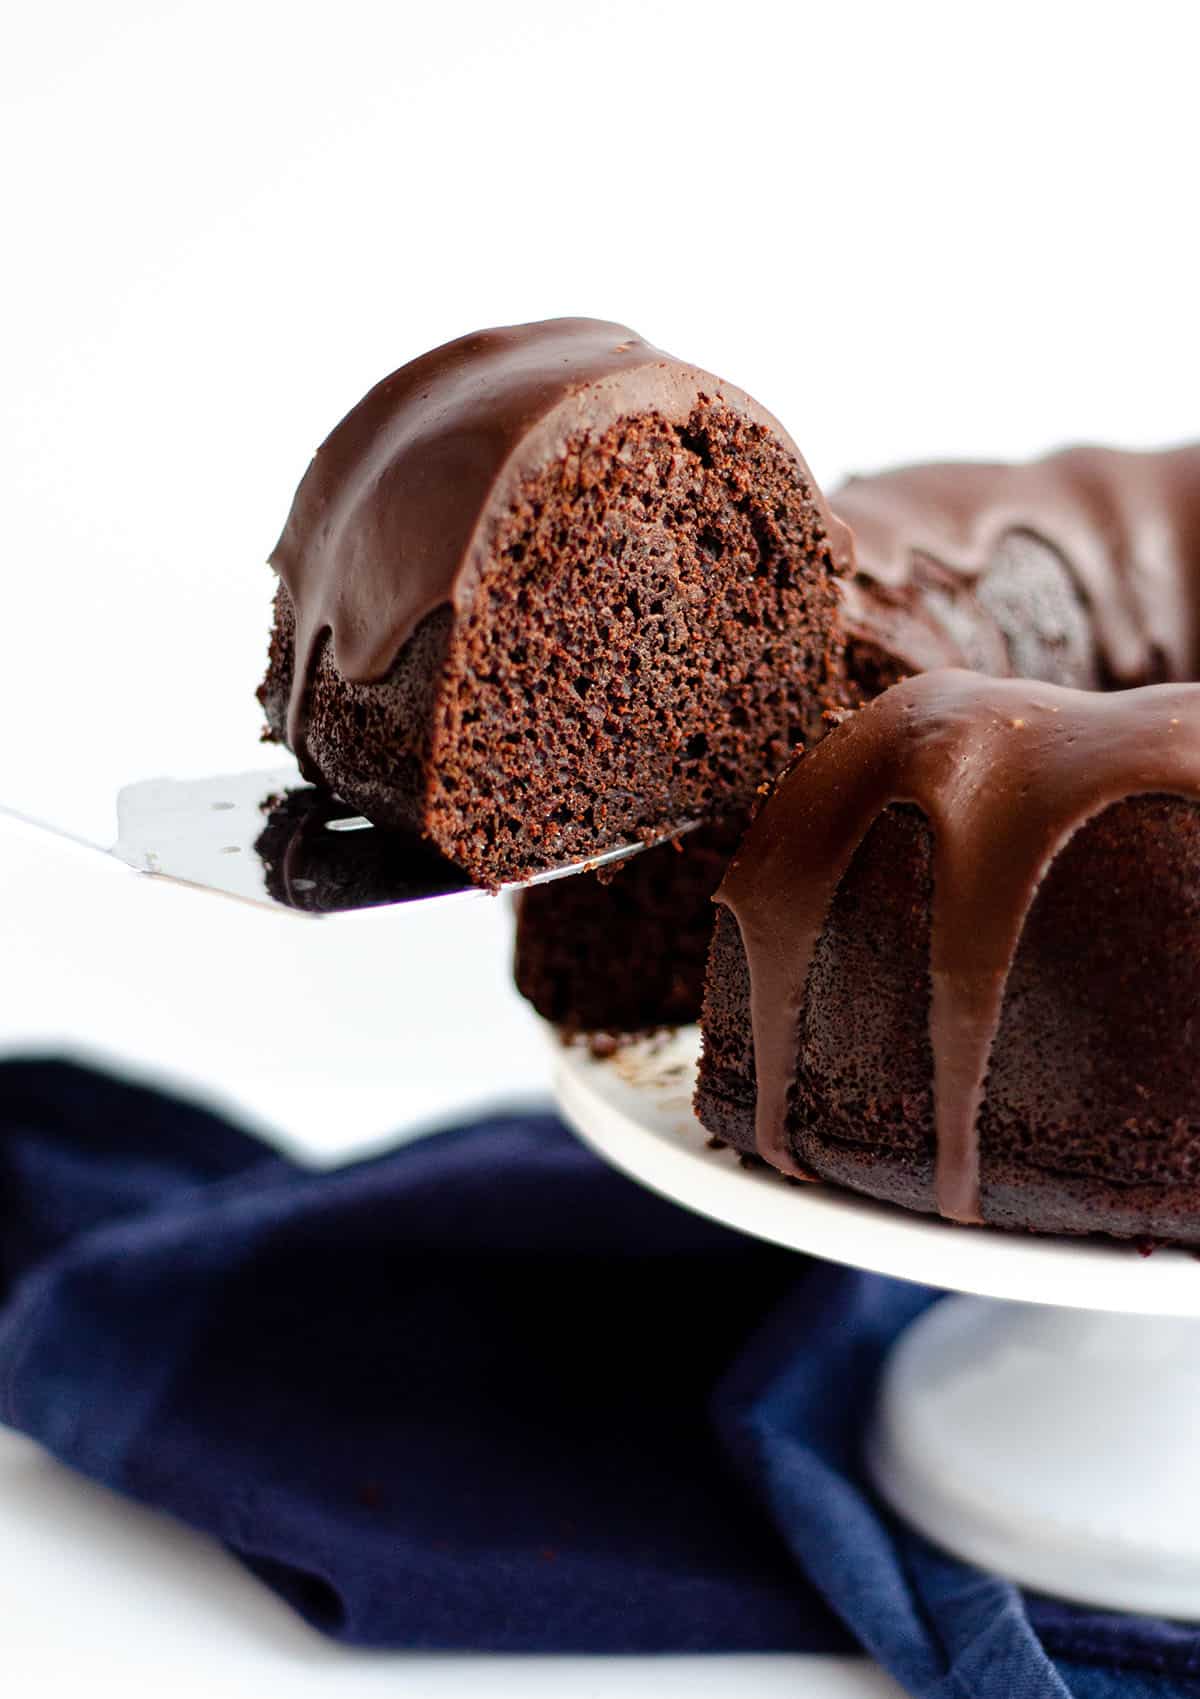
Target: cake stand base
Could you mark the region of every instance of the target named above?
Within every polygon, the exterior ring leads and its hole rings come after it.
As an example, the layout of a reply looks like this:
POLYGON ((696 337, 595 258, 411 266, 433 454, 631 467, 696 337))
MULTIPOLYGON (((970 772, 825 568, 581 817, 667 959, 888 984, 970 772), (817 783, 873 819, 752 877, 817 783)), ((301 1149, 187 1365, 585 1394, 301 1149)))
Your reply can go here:
POLYGON ((1200 1456, 1195 1425, 1200 1403, 1200 1322, 1188 1319, 1122 1315, 960 1296, 941 1301, 906 1330, 889 1355, 868 1450, 868 1467, 881 1494, 906 1521, 943 1549, 1024 1585, 1074 1602, 1200 1621, 1200 1456))
POLYGON ((833 1187, 788 1185, 768 1168, 742 1168, 728 1151, 713 1151, 690 1106, 700 1037, 689 1029, 622 1048, 606 1060, 555 1044, 555 1090, 564 1114, 599 1153, 644 1185, 738 1230, 817 1256, 971 1296, 947 1296, 922 1315, 894 1344, 882 1378, 868 1461, 879 1490, 906 1521, 951 1553, 1041 1591, 1084 1604, 1200 1622, 1200 1262, 1186 1250, 1160 1249, 1143 1258, 1131 1244, 964 1228, 893 1208, 833 1187))

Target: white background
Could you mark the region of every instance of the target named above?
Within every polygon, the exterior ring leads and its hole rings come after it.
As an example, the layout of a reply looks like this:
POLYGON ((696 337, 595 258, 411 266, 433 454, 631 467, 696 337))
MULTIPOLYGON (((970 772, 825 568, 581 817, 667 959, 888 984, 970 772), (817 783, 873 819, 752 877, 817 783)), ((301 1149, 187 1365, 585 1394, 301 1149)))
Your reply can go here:
MULTIPOLYGON (((567 313, 612 317, 750 389, 786 421, 822 482, 898 458, 1031 453, 1074 438, 1152 445, 1196 432, 1196 43, 1184 4, 1070 5, 667 4, 657 0, 428 4, 50 2, 10 22, 0 62, 3 263, 0 267, 0 462, 4 505, 0 803, 106 842, 118 785, 151 774, 227 771, 277 759, 255 743, 270 580, 264 563, 313 446, 372 381, 429 345, 486 325, 567 313)), ((0 825, 4 905, 0 1045, 83 1048, 214 1094, 316 1155, 331 1159, 469 1104, 541 1090, 542 1040, 506 985, 507 916, 486 901, 449 914, 305 922, 160 887, 26 829, 0 825)), ((215 1552, 72 1481, 12 1441, 0 1449, 0 1567, 7 1693, 43 1694, 58 1680, 147 1692, 168 1679, 181 1691, 498 1691, 699 1691, 696 1666, 543 1666, 346 1658, 312 1640, 215 1552)), ((780 1660, 704 1666, 711 1692, 816 1690, 814 1671, 780 1660)))

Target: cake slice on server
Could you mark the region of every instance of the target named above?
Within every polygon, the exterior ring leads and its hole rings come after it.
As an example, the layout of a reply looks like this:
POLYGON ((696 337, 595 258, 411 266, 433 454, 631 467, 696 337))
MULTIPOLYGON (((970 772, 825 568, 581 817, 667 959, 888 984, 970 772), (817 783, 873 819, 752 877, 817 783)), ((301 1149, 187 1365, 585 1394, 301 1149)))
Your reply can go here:
POLYGON ((837 580, 850 561, 847 541, 788 434, 744 391, 659 351, 620 324, 569 318, 470 335, 414 360, 375 387, 330 434, 305 473, 271 562, 280 577, 267 676, 260 690, 271 737, 294 749, 303 772, 380 825, 414 831, 487 887, 742 811, 842 698, 837 580))

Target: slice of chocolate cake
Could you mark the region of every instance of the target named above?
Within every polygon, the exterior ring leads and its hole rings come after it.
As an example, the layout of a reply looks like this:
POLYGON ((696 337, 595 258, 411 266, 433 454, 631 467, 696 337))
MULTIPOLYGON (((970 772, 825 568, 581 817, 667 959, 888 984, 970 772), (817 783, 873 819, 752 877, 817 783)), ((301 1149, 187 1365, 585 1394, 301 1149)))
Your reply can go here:
POLYGON ((836 578, 847 562, 846 543, 792 441, 769 413, 738 389, 658 351, 622 326, 589 320, 560 320, 470 335, 413 361, 372 390, 322 444, 301 484, 272 562, 280 578, 268 672, 260 691, 271 737, 293 748, 304 772, 380 824, 414 830, 487 886, 744 809, 797 745, 813 736, 839 681, 836 578))

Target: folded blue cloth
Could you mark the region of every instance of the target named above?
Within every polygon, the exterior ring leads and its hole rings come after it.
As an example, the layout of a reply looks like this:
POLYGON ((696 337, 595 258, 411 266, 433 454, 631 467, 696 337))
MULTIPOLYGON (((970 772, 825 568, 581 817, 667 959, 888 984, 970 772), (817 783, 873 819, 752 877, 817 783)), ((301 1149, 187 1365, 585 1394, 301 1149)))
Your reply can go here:
POLYGON ((0 1065, 0 1416, 76 1469, 216 1536, 320 1630, 356 1645, 520 1651, 869 1650, 913 1695, 1015 1699, 1200 1694, 1200 1632, 1156 1621, 1098 1615, 1029 1596, 940 1555, 885 1515, 864 1485, 858 1457, 863 1418, 886 1345, 937 1294, 813 1262, 749 1240, 658 1200, 601 1164, 548 1115, 497 1119, 443 1133, 335 1172, 308 1172, 204 1110, 65 1063, 0 1065))

